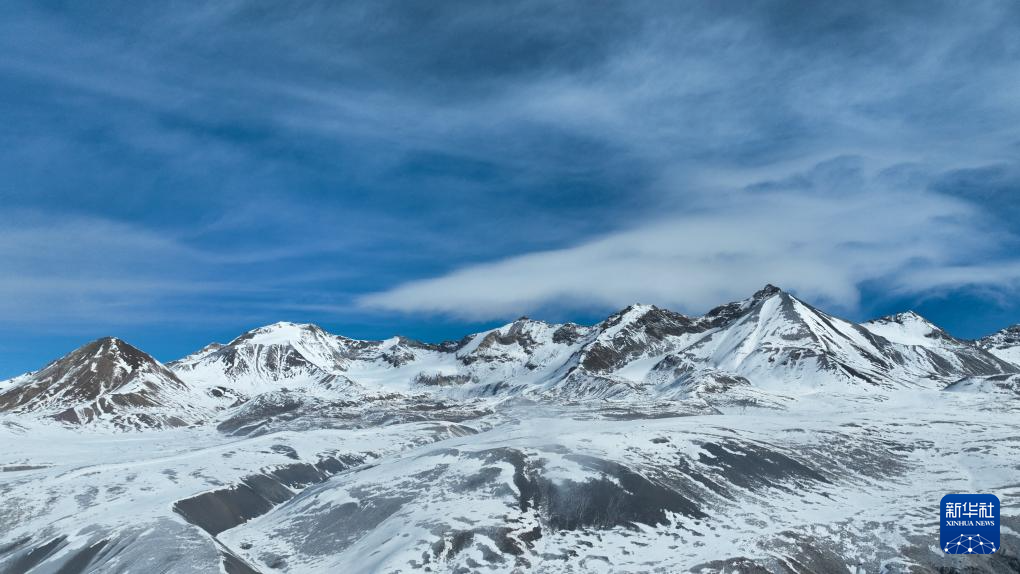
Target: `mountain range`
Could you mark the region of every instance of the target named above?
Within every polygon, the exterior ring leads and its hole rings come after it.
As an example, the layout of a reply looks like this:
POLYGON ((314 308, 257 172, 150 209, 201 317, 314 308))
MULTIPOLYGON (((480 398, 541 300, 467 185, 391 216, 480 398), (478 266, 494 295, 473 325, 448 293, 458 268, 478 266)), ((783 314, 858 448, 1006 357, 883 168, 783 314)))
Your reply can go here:
POLYGON ((254 329, 225 344, 215 343, 166 365, 115 337, 91 342, 37 371, 0 383, 0 411, 40 414, 69 424, 106 424, 125 429, 191 425, 214 420, 219 414, 268 391, 285 388, 308 397, 364 397, 390 393, 465 398, 490 396, 542 400, 701 398, 710 403, 777 404, 786 396, 831 389, 863 393, 875 388, 920 387, 940 389, 965 378, 1020 374, 1020 324, 976 341, 959 340, 912 311, 857 324, 829 315, 770 284, 745 300, 722 305, 697 318, 649 305, 632 305, 591 326, 546 323, 524 317, 496 329, 433 345, 400 337, 379 341, 357 340, 329 333, 315 325, 282 322, 254 329))
POLYGON ((165 364, 119 338, 99 338, 33 372, 0 382, 0 574, 153 572, 245 574, 363 572, 677 572, 762 574, 1020 572, 1020 442, 1015 424, 1020 410, 1020 325, 974 341, 958 339, 912 311, 857 324, 826 313, 770 284, 749 297, 694 317, 650 305, 630 305, 594 325, 554 324, 523 317, 501 327, 436 344, 399 337, 370 342, 332 334, 315 325, 282 322, 260 327, 165 364), (993 493, 1001 499, 1002 544, 992 556, 949 556, 938 547, 939 500, 949 492, 993 493))

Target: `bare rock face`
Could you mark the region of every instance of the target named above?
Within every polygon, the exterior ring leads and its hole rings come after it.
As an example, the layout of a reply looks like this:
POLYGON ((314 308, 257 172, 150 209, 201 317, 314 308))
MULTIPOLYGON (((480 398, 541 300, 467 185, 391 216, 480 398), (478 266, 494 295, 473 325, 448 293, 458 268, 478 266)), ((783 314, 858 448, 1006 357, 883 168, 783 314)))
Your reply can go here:
POLYGON ((509 324, 472 338, 473 347, 457 356, 463 365, 471 365, 475 363, 497 363, 528 362, 537 354, 541 354, 544 348, 554 344, 569 344, 561 338, 558 342, 555 333, 559 331, 558 327, 544 322, 532 320, 526 317, 522 317, 509 324))
POLYGON ((46 366, 42 370, 19 377, 0 395, 0 411, 20 413, 39 413, 67 423, 80 424, 102 421, 124 428, 148 428, 170 426, 183 426, 203 419, 202 409, 185 401, 192 389, 169 369, 147 354, 119 339, 108 337, 91 342, 46 366))
POLYGON ((691 319, 685 315, 653 306, 633 305, 611 316, 598 326, 600 332, 597 338, 583 350, 580 362, 581 366, 592 373, 606 373, 619 369, 631 360, 652 353, 665 351, 679 344, 678 338, 703 330, 691 319))

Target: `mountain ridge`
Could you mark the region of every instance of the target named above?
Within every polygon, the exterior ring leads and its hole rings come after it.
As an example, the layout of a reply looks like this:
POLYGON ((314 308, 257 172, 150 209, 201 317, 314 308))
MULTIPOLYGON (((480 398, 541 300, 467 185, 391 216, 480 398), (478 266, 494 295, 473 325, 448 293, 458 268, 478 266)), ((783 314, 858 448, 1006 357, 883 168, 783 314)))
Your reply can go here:
POLYGON ((235 406, 266 392, 284 389, 323 399, 357 400, 394 393, 454 398, 526 396, 554 400, 609 400, 698 397, 721 404, 752 397, 755 403, 777 406, 783 396, 829 389, 855 392, 913 386, 939 389, 966 378, 1020 373, 1020 364, 1003 358, 1020 347, 1009 329, 974 342, 957 339, 912 310, 858 324, 825 313, 770 283, 745 299, 721 305, 696 318, 652 305, 633 304, 595 324, 553 323, 522 317, 499 327, 442 343, 427 343, 399 336, 381 340, 360 340, 334 334, 314 324, 281 321, 246 331, 225 344, 214 343, 164 366, 149 355, 115 338, 98 339, 37 371, 0 383, 0 411, 50 413, 55 407, 43 399, 59 391, 49 388, 59 378, 65 395, 78 386, 92 391, 80 398, 97 404, 63 401, 65 422, 88 423, 98 415, 133 406, 162 408, 171 403, 195 415, 173 424, 193 424, 212 413, 235 406), (156 374, 141 397, 103 386, 89 370, 64 368, 60 377, 41 373, 61 361, 81 362, 81 355, 105 344, 156 374))

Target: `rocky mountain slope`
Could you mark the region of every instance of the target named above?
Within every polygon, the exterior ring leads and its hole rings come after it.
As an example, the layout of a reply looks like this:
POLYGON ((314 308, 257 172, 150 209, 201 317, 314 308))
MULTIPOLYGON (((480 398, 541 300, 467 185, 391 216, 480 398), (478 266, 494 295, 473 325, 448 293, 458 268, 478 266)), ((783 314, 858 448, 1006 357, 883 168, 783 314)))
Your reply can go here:
POLYGON ((214 410, 193 387, 184 382, 172 371, 142 351, 116 338, 104 338, 89 343, 35 372, 26 374, 9 381, 0 388, 0 411, 38 415, 73 424, 96 424, 135 429, 188 425, 208 419, 214 410))

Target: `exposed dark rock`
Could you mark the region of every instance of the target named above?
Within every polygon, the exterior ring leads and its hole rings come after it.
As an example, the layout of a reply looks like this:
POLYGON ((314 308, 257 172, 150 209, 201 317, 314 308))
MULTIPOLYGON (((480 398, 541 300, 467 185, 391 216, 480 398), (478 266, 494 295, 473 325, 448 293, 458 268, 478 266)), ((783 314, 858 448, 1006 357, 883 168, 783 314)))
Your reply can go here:
POLYGON ((466 384, 472 382, 472 376, 465 374, 418 373, 413 380, 414 384, 425 386, 456 386, 466 384))
MULTIPOLYGON (((606 373, 622 367, 626 362, 650 350, 666 349, 659 344, 669 337, 682 335, 698 329, 688 316, 655 307, 651 308, 622 328, 609 340, 600 340, 586 347, 582 353, 581 364, 587 371, 594 373, 606 373)), ((628 307, 612 316, 599 326, 602 331, 618 326, 635 307, 628 307)))
POLYGON ((568 345, 576 343, 583 335, 581 327, 573 323, 566 323, 553 332, 552 341, 555 343, 568 345))
MULTIPOLYGON (((6 574, 26 573, 57 552, 65 543, 67 537, 59 536, 39 546, 25 550, 15 557, 7 564, 0 563, 1 571, 6 574)), ((0 553, 0 557, 21 547, 28 543, 28 539, 21 539, 18 543, 9 545, 0 553)))
POLYGON ((829 483, 826 477, 809 467, 781 453, 753 444, 728 441, 720 444, 709 442, 701 444, 705 452, 699 455, 699 462, 705 465, 718 468, 723 471, 728 482, 736 486, 751 489, 757 489, 767 487, 779 487, 786 479, 797 479, 829 483))

